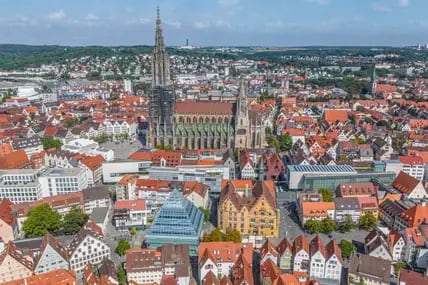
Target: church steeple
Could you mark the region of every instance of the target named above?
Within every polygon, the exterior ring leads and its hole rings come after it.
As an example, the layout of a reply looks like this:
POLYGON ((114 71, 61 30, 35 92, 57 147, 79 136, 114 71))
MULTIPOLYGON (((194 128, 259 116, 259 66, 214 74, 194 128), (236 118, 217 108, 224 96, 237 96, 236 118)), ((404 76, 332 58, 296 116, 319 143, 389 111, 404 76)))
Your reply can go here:
POLYGON ((169 57, 166 51, 162 30, 159 7, 157 7, 156 32, 155 45, 152 56, 152 88, 159 87, 165 87, 170 85, 170 74, 169 57))
POLYGON ((377 81, 376 68, 375 64, 373 67, 372 82, 371 95, 374 96, 376 95, 377 81))
POLYGON ((239 91, 239 95, 237 99, 237 114, 243 116, 248 116, 248 109, 247 94, 247 90, 246 81, 243 79, 241 79, 240 84, 239 91))

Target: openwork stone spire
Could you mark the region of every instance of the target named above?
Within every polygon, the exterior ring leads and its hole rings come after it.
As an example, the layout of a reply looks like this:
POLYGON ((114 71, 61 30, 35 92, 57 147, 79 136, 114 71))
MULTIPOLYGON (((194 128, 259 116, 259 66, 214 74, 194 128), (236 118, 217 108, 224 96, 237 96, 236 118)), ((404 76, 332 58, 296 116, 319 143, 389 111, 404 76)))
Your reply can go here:
POLYGON ((162 30, 160 15, 159 6, 157 10, 156 31, 155 44, 152 57, 152 87, 164 87, 170 85, 170 74, 169 57, 166 51, 162 30))

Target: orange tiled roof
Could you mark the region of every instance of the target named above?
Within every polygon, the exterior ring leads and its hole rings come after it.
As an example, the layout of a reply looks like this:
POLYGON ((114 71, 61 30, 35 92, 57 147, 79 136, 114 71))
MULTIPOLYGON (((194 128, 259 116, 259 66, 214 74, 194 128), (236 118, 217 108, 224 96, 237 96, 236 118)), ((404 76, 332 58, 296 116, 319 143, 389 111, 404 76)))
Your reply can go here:
POLYGON ((409 195, 417 186, 420 182, 420 181, 413 177, 402 171, 397 175, 391 186, 398 190, 402 193, 409 195))
POLYGON ((126 200, 116 201, 115 205, 115 209, 129 209, 133 211, 142 211, 146 209, 146 204, 145 200, 141 199, 139 200, 126 200))
POLYGON ((29 277, 3 283, 3 285, 46 285, 48 284, 63 285, 78 284, 74 274, 70 272, 63 269, 59 269, 50 272, 39 274, 29 277))
POLYGON ((24 149, 19 150, 11 153, 4 156, 0 158, 0 164, 2 169, 19 169, 27 167, 30 163, 30 162, 26 153, 24 149))
POLYGON ((345 110, 342 110, 326 109, 324 115, 325 120, 329 123, 332 123, 337 121, 342 122, 347 122, 349 118, 348 119, 349 112, 345 110))
POLYGON ((401 163, 411 165, 423 165, 424 163, 422 157, 418 156, 413 156, 410 155, 406 156, 400 156, 399 158, 401 163))
POLYGON ((334 210, 335 208, 335 203, 333 202, 302 202, 301 205, 303 212, 303 216, 306 217, 327 217, 328 215, 328 210, 334 210))
POLYGON ((424 223, 428 223, 428 205, 423 206, 419 204, 415 206, 406 210, 400 214, 400 218, 407 222, 408 226, 413 227, 418 226, 424 223))
POLYGON ((12 206, 13 204, 9 199, 5 198, 0 202, 0 219, 11 226, 12 226, 15 221, 15 218, 16 217, 12 216, 12 206))

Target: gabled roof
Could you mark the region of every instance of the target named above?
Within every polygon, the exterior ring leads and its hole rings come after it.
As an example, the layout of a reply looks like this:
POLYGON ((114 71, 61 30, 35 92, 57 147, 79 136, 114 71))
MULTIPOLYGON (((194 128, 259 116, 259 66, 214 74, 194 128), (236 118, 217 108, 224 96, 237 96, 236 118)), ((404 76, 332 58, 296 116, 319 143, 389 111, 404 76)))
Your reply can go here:
POLYGON ((1 266, 6 257, 9 256, 14 259, 29 270, 32 271, 33 269, 33 262, 30 261, 21 254, 16 248, 12 241, 9 241, 6 246, 2 253, 0 255, 0 266, 1 266))
POLYGON ((408 226, 413 227, 418 226, 424 223, 428 223, 428 205, 424 205, 418 204, 417 205, 402 212, 399 217, 405 221, 406 221, 408 226))
POLYGON ((26 153, 24 149, 21 149, 6 155, 2 157, 0 157, 0 164, 2 169, 20 169, 25 167, 29 165, 31 163, 30 162, 26 153))
POLYGON ((248 262, 243 256, 242 253, 238 258, 231 270, 233 279, 235 285, 239 285, 244 283, 244 282, 249 285, 253 285, 254 283, 253 273, 252 266, 252 262, 248 262))
POLYGON ((309 243, 307 237, 303 234, 300 235, 294 239, 293 246, 293 255, 296 255, 299 251, 304 250, 308 255, 310 254, 309 247, 309 243))
POLYGON ((267 254, 273 255, 271 256, 276 257, 278 256, 278 253, 271 241, 268 238, 262 246, 260 250, 260 256, 262 260, 267 254))
POLYGON ((272 282, 282 273, 280 269, 278 267, 275 262, 274 263, 271 259, 267 259, 264 263, 260 265, 260 268, 261 274, 263 278, 267 278, 272 282))
POLYGON ((301 203, 304 218, 305 217, 327 217, 328 215, 328 211, 331 210, 335 210, 335 203, 333 202, 307 202, 305 201, 301 203))
POLYGON ((5 198, 0 202, 0 219, 4 221, 6 223, 12 227, 16 220, 14 216, 12 216, 12 206, 14 205, 9 199, 5 198))
POLYGON ((311 241, 310 246, 311 257, 318 252, 320 252, 325 259, 327 257, 326 252, 326 250, 323 242, 317 234, 311 241))
POLYGON ((3 283, 3 285, 46 285, 50 284, 61 285, 66 285, 77 284, 77 281, 75 277, 74 272, 70 272, 66 270, 62 269, 57 269, 57 270, 35 275, 21 279, 16 280, 3 283))
POLYGON ((39 262, 42 255, 48 245, 60 255, 64 260, 68 261, 67 251, 66 250, 50 233, 46 233, 41 244, 40 249, 40 253, 35 260, 35 265, 39 262))
POLYGON ((277 246, 276 249, 279 255, 282 256, 286 250, 289 250, 291 254, 293 250, 293 247, 291 243, 290 243, 286 237, 284 237, 277 246))
POLYGON ((220 282, 215 275, 210 269, 203 279, 201 283, 201 285, 220 285, 220 282))
POLYGON ((335 255, 339 261, 339 262, 343 264, 343 262, 341 254, 341 250, 335 240, 331 240, 326 246, 325 248, 326 252, 326 260, 330 259, 333 255, 335 255))
POLYGON ((392 187, 393 187, 403 193, 408 195, 411 194, 420 182, 420 181, 413 177, 402 171, 400 171, 400 172, 392 183, 392 187))

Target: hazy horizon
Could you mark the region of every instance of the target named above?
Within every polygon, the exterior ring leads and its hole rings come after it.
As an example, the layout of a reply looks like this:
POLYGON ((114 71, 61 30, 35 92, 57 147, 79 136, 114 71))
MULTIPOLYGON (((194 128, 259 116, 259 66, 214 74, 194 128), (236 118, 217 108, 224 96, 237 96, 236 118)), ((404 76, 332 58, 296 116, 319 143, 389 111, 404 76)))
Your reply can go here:
POLYGON ((186 0, 134 0, 114 1, 110 0, 74 1, 57 1, 51 0, 27 1, 23 6, 22 1, 2 0, 0 15, 0 43, 7 44, 78 46, 118 46, 153 45, 156 13, 156 5, 160 6, 166 45, 171 46, 183 46, 188 38, 190 45, 207 47, 242 46, 277 47, 342 46, 383 46, 402 47, 428 43, 428 23, 425 14, 428 9, 428 2, 423 0, 271 0, 267 2, 254 0, 214 0, 208 1, 186 0))

